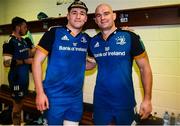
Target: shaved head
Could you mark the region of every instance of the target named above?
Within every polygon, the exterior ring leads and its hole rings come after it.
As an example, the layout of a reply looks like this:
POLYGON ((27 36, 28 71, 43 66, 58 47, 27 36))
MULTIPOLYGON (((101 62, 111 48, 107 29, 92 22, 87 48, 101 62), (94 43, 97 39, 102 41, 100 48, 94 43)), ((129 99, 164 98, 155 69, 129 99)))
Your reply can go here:
POLYGON ((110 12, 113 12, 112 8, 109 4, 103 3, 101 4, 100 4, 96 7, 95 14, 97 12, 99 8, 104 7, 108 8, 110 12))
POLYGON ((102 32, 103 31, 109 31, 107 32, 111 31, 110 32, 115 30, 116 29, 115 24, 115 22, 114 22, 116 18, 116 13, 113 12, 112 8, 109 4, 103 3, 101 4, 100 4, 96 7, 95 14, 95 21, 97 25, 98 23, 98 25, 102 32))

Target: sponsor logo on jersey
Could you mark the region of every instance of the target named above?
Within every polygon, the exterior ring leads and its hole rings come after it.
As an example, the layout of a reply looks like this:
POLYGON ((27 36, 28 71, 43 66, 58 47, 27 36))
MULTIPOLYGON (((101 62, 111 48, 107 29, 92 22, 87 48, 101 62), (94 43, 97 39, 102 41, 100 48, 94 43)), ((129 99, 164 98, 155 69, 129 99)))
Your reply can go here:
POLYGON ((18 43, 18 46, 21 46, 21 43, 18 43))
POLYGON ((62 38, 61 36, 61 40, 69 41, 69 39, 65 34, 62 38))
POLYGON ((109 51, 110 49, 110 47, 105 47, 105 51, 109 51))
POLYGON ((124 36, 120 36, 116 38, 116 44, 122 45, 126 44, 126 41, 124 36))
POLYGON ((74 41, 73 46, 77 46, 78 43, 75 43, 74 41))
POLYGON ((82 44, 83 43, 86 43, 87 41, 85 37, 83 36, 81 39, 82 44))
POLYGON ((95 46, 94 44, 94 48, 100 47, 99 46, 99 42, 96 42, 95 46))
POLYGON ((106 52, 98 53, 94 54, 94 56, 95 58, 100 57, 110 57, 112 56, 117 57, 115 56, 119 57, 122 56, 122 57, 126 55, 126 52, 124 51, 121 52, 115 51, 111 52, 106 52))
POLYGON ((25 48, 18 51, 21 53, 29 50, 29 48, 25 48))
POLYGON ((59 46, 59 50, 62 51, 68 51, 81 52, 87 52, 87 48, 82 48, 78 47, 80 48, 76 47, 72 47, 64 46, 59 46))

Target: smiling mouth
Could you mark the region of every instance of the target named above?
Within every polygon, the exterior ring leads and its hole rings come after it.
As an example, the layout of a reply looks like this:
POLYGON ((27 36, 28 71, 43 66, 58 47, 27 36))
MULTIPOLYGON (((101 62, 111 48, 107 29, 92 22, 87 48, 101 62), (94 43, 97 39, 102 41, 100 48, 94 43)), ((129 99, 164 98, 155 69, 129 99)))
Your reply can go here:
POLYGON ((108 22, 101 22, 101 24, 106 24, 108 22))
POLYGON ((76 21, 74 22, 81 23, 81 21, 80 21, 76 21))

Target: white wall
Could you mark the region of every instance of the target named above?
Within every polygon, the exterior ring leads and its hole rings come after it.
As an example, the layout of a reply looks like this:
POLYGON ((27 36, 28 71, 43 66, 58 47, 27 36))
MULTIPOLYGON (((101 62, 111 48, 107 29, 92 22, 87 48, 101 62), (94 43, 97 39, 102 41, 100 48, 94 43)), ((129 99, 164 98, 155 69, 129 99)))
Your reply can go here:
MULTIPOLYGON (((4 22, 4 17, 3 19, 4 15, 4 8, 3 3, 4 2, 0 1, 0 16, 1 14, 0 23, 1 24, 5 23, 4 22)), ((4 75, 2 68, 3 68, 2 62, 0 62, 0 82, 3 82, 4 78, 3 80, 4 77, 1 75, 4 75)), ((0 38, 0 48, 1 46, 1 44, 4 40, 3 39, 5 38, 1 37, 0 38)), ((0 49, 0 55, 2 51, 2 48, 1 48, 0 49)), ((1 59, 3 58, 0 58, 0 61, 3 61, 1 59)))
POLYGON ((3 24, 4 22, 4 17, 3 19, 4 15, 4 6, 3 1, 0 1, 0 16, 1 14, 0 24, 3 24))
MULTIPOLYGON (((143 27, 137 27, 135 28, 135 32, 141 35, 148 52, 150 58, 150 62, 152 67, 154 81, 153 86, 153 107, 155 112, 156 110, 159 114, 167 110, 173 112, 180 113, 180 35, 180 25, 175 25, 171 26, 165 26, 143 27)), ((135 83, 137 100, 141 94, 138 93, 139 88, 138 83, 135 83)), ((135 82, 139 82, 136 79, 135 82)))
MULTIPOLYGON (((153 105, 153 112, 156 111, 160 117, 164 111, 167 110, 170 112, 180 113, 180 25, 173 25, 171 26, 159 26, 137 27, 133 27, 136 33, 140 35, 146 47, 147 51, 149 55, 150 61, 152 68, 154 80, 153 89, 152 99, 153 105)), ((29 1, 25 0, 0 0, 0 14, 4 14, 4 19, 0 21, 1 24, 6 24, 11 22, 11 18, 15 16, 19 16, 24 18, 28 20, 28 21, 37 19, 37 14, 42 11, 46 13, 50 17, 58 17, 59 13, 63 16, 67 15, 66 9, 69 3, 62 5, 56 5, 57 0, 33 0, 29 1), (5 11, 1 11, 2 10, 1 6, 5 8, 5 11)), ((180 0, 118 0, 83 0, 89 8, 89 13, 93 13, 95 8, 97 4, 104 2, 110 3, 114 10, 118 10, 125 9, 155 6, 173 4, 180 4, 180 0)), ((95 82, 96 75, 96 71, 88 71, 86 73, 84 89, 84 102, 92 103, 93 93, 95 82)), ((138 74, 134 71, 133 73, 135 90, 138 107, 142 98, 142 87, 139 81, 138 74)), ((1 61, 0 65, 0 83, 7 83, 7 71, 9 70, 3 68, 1 61)), ((43 33, 36 33, 32 36, 37 44, 43 33)), ((91 29, 86 31, 92 36, 96 34, 95 30, 91 29)), ((6 36, 0 36, 0 46, 2 46, 2 42, 8 37, 6 36)), ((33 82, 31 77, 30 83, 31 83, 30 89, 33 90, 34 88, 33 82)), ((0 47, 0 62, 2 59, 2 50, 0 47)))

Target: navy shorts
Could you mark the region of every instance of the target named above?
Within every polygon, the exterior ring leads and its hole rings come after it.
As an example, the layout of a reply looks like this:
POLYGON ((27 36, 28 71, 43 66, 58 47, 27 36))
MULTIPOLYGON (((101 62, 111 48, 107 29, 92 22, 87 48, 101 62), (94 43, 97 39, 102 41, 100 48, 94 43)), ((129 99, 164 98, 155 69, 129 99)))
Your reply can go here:
POLYGON ((103 109, 105 110, 95 108, 94 111, 94 116, 93 114, 94 120, 94 124, 97 125, 107 125, 111 124, 120 125, 131 125, 134 120, 135 116, 135 113, 134 108, 130 109, 120 110, 107 110, 103 109))
POLYGON ((12 94, 12 98, 15 100, 20 100, 27 94, 29 85, 29 69, 27 65, 20 65, 22 66, 18 66, 14 68, 11 68, 10 72, 9 70, 8 78, 9 84, 12 94))
POLYGON ((79 122, 81 120, 83 112, 83 103, 81 102, 74 102, 71 104, 66 104, 52 105, 51 103, 49 109, 44 112, 44 116, 46 120, 48 125, 63 125, 63 121, 66 120, 70 121, 79 122))

